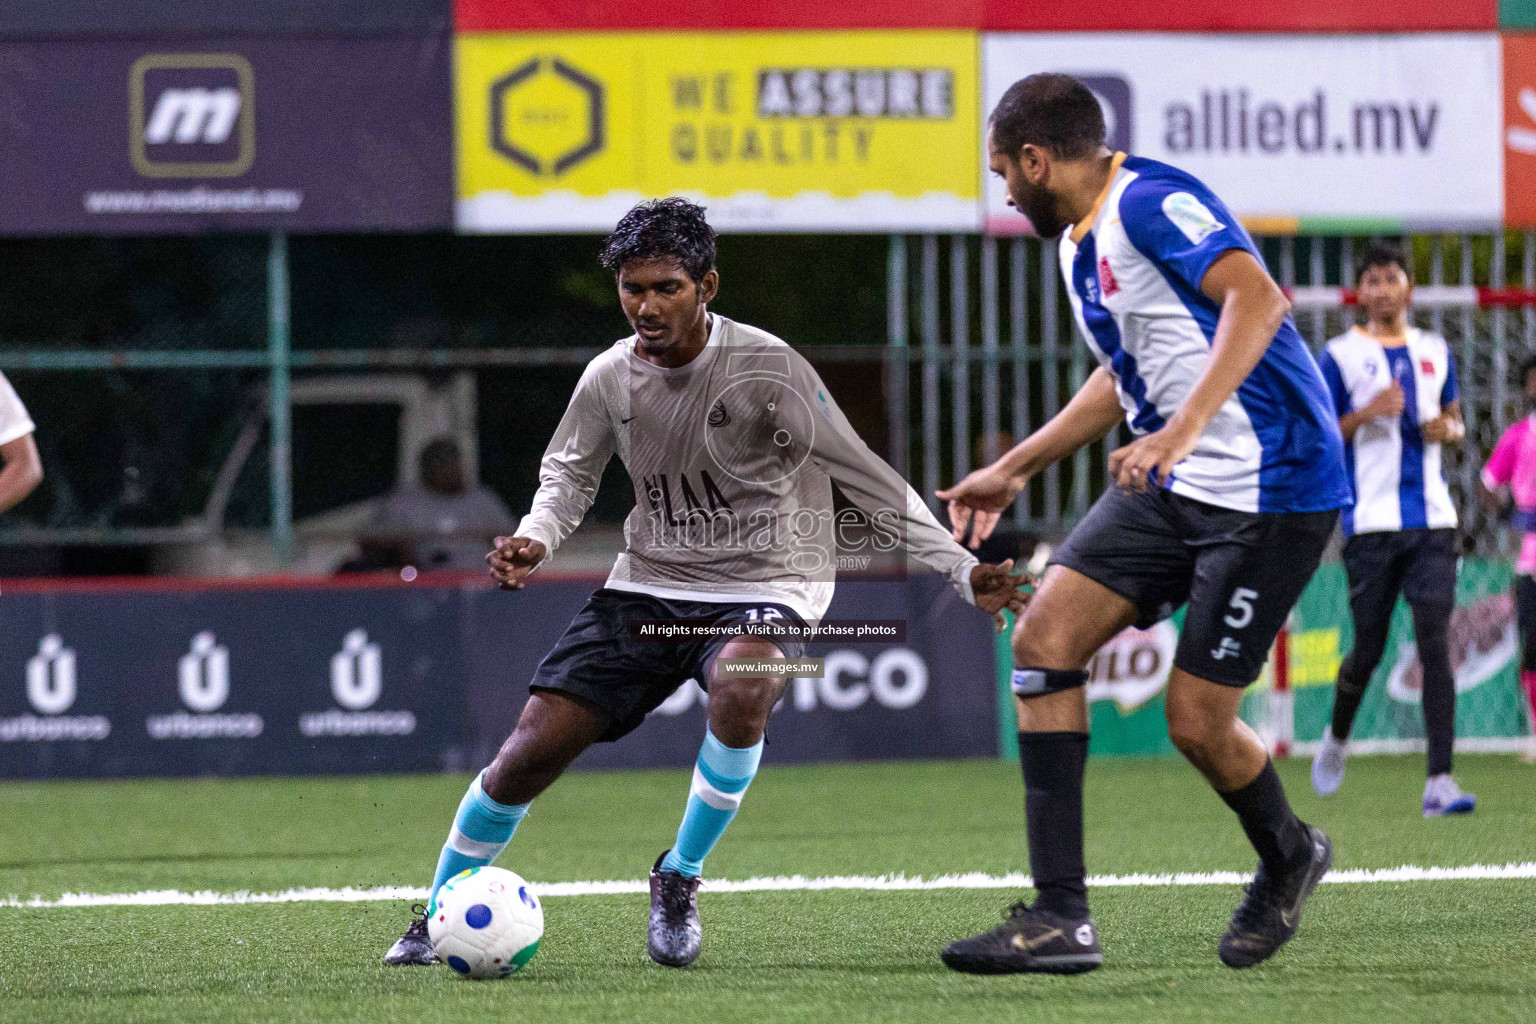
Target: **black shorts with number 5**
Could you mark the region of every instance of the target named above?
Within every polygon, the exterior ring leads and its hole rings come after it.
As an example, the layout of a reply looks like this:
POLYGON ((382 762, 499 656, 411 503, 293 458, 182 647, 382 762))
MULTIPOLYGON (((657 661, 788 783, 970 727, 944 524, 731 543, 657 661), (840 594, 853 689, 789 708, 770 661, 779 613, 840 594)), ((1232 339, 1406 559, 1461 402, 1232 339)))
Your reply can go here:
POLYGON ((1258 678, 1277 634, 1316 569, 1338 517, 1338 511, 1303 513, 1251 513, 1204 504, 1158 487, 1139 494, 1112 486, 1094 505, 1051 559, 1097 582, 1135 604, 1142 629, 1168 617, 1187 602, 1188 606, 1174 666, 1199 678, 1226 685, 1245 686, 1258 678))

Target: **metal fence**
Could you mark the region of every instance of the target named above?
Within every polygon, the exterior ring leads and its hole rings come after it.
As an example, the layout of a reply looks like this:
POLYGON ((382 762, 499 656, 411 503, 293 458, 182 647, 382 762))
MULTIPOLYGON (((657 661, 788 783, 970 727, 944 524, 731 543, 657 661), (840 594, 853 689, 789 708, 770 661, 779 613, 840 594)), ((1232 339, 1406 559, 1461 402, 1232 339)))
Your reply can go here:
MULTIPOLYGON (((994 456, 999 447, 1036 429, 1057 412, 1093 368, 1086 347, 1077 336, 1057 266, 1056 245, 1035 240, 929 236, 891 240, 888 375, 889 448, 896 463, 925 495, 994 456)), ((1467 532, 1481 550, 1495 550, 1506 542, 1478 499, 1477 470, 1507 425, 1523 413, 1523 397, 1514 376, 1523 358, 1536 352, 1536 306, 1479 305, 1476 296, 1416 303, 1414 323, 1445 336, 1457 359, 1467 437, 1447 458, 1447 474, 1467 532)), ((1435 235, 1406 238, 1420 284, 1536 289, 1536 232, 1519 235, 1435 235)), ((1032 480, 1014 508, 1017 529, 1049 536, 1062 533, 1083 514, 1107 483, 1107 453, 1130 439, 1124 427, 1032 480)), ((1259 240, 1270 272, 1287 289, 1353 288, 1355 262, 1371 238, 1329 237, 1271 237, 1259 240)), ((1354 321, 1354 310, 1334 301, 1320 305, 1315 294, 1294 313, 1299 328, 1316 350, 1354 321)), ((1426 299, 1452 289, 1426 287, 1426 299)))
MULTIPOLYGON (((890 460, 925 496, 995 456, 1053 416, 1093 369, 1089 353, 1076 334, 1057 267, 1056 247, 1031 238, 1000 239, 970 235, 890 237, 886 286, 888 344, 804 348, 817 365, 848 363, 866 366, 883 377, 883 410, 890 460)), ((557 347, 343 348, 295 351, 290 340, 288 246, 282 234, 269 239, 265 263, 265 347, 136 349, 68 348, 0 350, 0 369, 45 371, 140 370, 240 371, 266 379, 270 540, 281 565, 295 544, 289 384, 295 371, 350 369, 442 371, 579 365, 599 352, 609 339, 592 337, 590 345, 557 347)), ((1482 550, 1497 550, 1504 540, 1477 500, 1476 470, 1506 425, 1522 412, 1523 400, 1511 374, 1525 356, 1536 351, 1536 307, 1471 305, 1420 304, 1416 322, 1447 337, 1458 359, 1468 435, 1446 467, 1468 531, 1482 550)), ((1536 233, 1424 236, 1408 239, 1423 284, 1536 289, 1536 233)), ((1047 536, 1063 534, 1107 485, 1106 454, 1130 438, 1124 427, 1032 480, 1014 508, 1017 529, 1047 536)), ((1282 237, 1260 239, 1269 270, 1287 288, 1351 287, 1355 258, 1368 238, 1282 237)), ((31 527, 0 530, 0 545, 185 543, 190 531, 217 529, 204 523, 194 527, 31 527)), ((1315 348, 1346 327, 1353 313, 1340 305, 1299 307, 1296 322, 1315 348)), ((539 448, 555 423, 529 430, 527 445, 539 448)))

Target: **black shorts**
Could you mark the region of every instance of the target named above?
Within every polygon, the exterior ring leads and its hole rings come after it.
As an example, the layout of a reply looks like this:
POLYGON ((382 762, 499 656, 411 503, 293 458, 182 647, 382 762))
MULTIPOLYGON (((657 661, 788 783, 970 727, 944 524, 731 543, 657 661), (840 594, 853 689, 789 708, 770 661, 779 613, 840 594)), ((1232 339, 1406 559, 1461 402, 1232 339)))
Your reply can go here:
POLYGON ((1443 528, 1362 533, 1351 537, 1343 546, 1343 560, 1349 583, 1351 608, 1357 632, 1365 625, 1384 626, 1389 621, 1399 593, 1412 607, 1443 612, 1448 617, 1454 606, 1458 555, 1455 529, 1443 528))
MULTIPOLYGON (((763 602, 731 603, 671 600, 633 592, 604 588, 596 591, 536 670, 530 691, 555 691, 574 695, 607 711, 613 720, 600 740, 611 743, 639 726, 646 716, 691 678, 707 690, 713 660, 731 637, 727 635, 704 640, 640 642, 631 638, 630 620, 711 619, 719 623, 781 617, 804 628, 802 618, 786 605, 763 602)), ((806 643, 796 640, 773 640, 786 658, 803 658, 806 643)))
POLYGON ((1170 616, 1183 604, 1189 605, 1175 657, 1174 666, 1199 678, 1226 685, 1245 686, 1258 678, 1276 636, 1317 567, 1339 515, 1336 511, 1308 513, 1251 513, 1204 504, 1156 487, 1139 494, 1113 486, 1104 493, 1051 559, 1095 581, 1135 604, 1141 629, 1170 616))

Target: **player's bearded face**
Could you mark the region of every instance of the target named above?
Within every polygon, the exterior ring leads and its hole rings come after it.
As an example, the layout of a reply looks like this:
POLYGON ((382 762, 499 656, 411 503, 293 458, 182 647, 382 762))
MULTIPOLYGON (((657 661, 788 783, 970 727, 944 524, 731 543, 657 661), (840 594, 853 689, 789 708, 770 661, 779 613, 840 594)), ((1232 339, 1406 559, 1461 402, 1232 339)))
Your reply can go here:
POLYGON ((1057 199, 1046 187, 1029 184, 1021 172, 1010 191, 1015 206, 1027 218, 1036 234, 1044 239, 1060 235, 1068 226, 1067 222, 1057 211, 1057 199))
POLYGON ((1057 200, 1045 186, 1033 184, 1028 180, 1020 160, 993 147, 989 135, 990 166, 992 171, 1002 177, 1005 183, 1009 203, 1027 218, 1036 234, 1044 239, 1058 235, 1067 227, 1067 222, 1057 211, 1057 200))

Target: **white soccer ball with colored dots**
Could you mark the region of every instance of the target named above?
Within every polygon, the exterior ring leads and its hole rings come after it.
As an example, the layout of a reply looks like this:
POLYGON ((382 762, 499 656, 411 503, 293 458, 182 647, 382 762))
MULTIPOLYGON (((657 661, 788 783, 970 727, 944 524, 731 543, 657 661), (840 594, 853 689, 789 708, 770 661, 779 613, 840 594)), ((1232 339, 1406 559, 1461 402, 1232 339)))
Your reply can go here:
POLYGON ((451 878, 440 887, 428 906, 428 933, 438 959, 461 977, 473 979, 503 978, 523 968, 537 952, 545 929, 541 903, 524 879, 510 870, 487 866, 469 869, 451 878))

